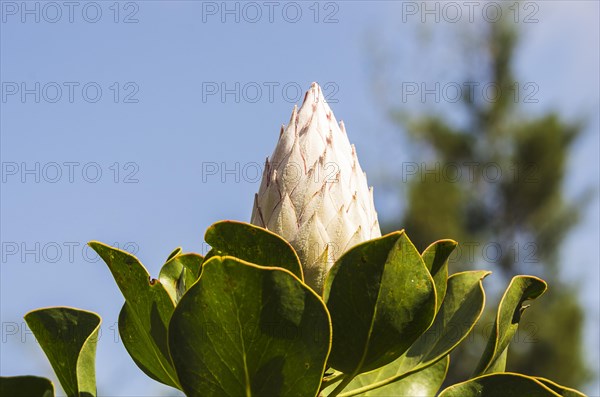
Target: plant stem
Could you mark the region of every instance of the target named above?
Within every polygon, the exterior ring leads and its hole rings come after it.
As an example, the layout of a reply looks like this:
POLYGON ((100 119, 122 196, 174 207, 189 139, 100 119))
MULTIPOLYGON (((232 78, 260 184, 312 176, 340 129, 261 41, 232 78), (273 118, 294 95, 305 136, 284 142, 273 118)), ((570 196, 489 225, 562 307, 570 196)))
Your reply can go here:
POLYGON ((337 372, 323 378, 321 385, 320 391, 321 391, 333 384, 339 381, 344 375, 345 374, 341 372, 337 372))
POLYGON ((385 386, 389 384, 395 379, 391 378, 390 378, 388 379, 356 389, 350 391, 346 393, 341 394, 339 397, 349 397, 358 395, 371 390, 379 388, 385 386))
POLYGON ((358 395, 364 393, 368 391, 382 387, 398 381, 416 372, 414 369, 403 374, 394 376, 372 384, 355 389, 339 395, 339 397, 350 397, 358 395))
POLYGON ((334 397, 338 396, 348 384, 352 381, 355 376, 354 374, 351 375, 347 374, 343 374, 341 383, 327 396, 330 397, 334 397))

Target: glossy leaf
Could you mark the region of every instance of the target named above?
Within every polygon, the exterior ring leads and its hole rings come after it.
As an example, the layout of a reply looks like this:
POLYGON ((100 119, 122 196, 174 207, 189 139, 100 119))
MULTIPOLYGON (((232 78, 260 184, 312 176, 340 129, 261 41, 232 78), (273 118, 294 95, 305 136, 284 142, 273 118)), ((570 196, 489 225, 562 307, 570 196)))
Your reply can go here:
POLYGON ((191 286, 196 280, 199 274, 203 259, 201 255, 193 253, 186 253, 173 256, 163 266, 159 274, 159 279, 164 288, 175 303, 179 301, 181 297, 191 286))
POLYGON ((485 293, 481 281, 492 272, 486 271, 468 271, 452 275, 448 280, 448 287, 445 300, 432 325, 408 350, 401 358, 403 362, 403 366, 407 368, 421 368, 427 366, 448 354, 467 337, 479 319, 485 306, 485 293))
POLYGON ((414 373, 419 373, 445 357, 463 340, 467 337, 482 314, 485 304, 485 295, 481 281, 490 273, 486 271, 469 271, 455 274, 448 279, 448 286, 445 300, 437 315, 433 324, 404 354, 394 361, 375 371, 357 376, 345 389, 357 393, 370 388, 376 390, 375 387, 397 383, 414 373))
POLYGON ((205 240, 217 253, 213 252, 210 256, 217 254, 231 256, 262 266, 271 267, 280 267, 289 270, 303 281, 303 275, 300 261, 296 253, 289 243, 281 237, 263 228, 246 223, 233 221, 222 221, 214 224, 206 230, 205 240))
POLYGON ((101 319, 97 314, 87 311, 65 307, 52 307, 29 312, 24 317, 27 324, 35 336, 53 368, 67 396, 86 397, 96 396, 95 358, 98 335, 101 319))
POLYGON ((379 397, 400 396, 435 396, 442 384, 446 376, 450 360, 448 355, 433 365, 413 373, 394 383, 383 387, 365 392, 360 396, 375 396, 379 397))
POLYGON ((180 247, 178 247, 174 249, 167 258, 168 259, 164 262, 167 262, 177 255, 181 254, 182 250, 182 248, 180 247))
POLYGON ((473 375, 480 375, 488 373, 503 372, 506 366, 506 359, 508 346, 516 331, 523 312, 529 305, 522 304, 527 300, 531 300, 535 299, 544 293, 547 287, 546 283, 542 280, 536 277, 530 276, 515 276, 507 288, 500 302, 493 330, 489 338, 484 352, 473 375))
POLYGON ((536 377, 534 378, 552 390, 556 393, 563 397, 586 397, 584 394, 574 389, 559 385, 552 381, 544 378, 536 377))
POLYGON ((184 295, 174 311, 169 330, 170 349, 184 392, 190 396, 290 396, 313 397, 317 394, 324 371, 331 340, 330 320, 324 304, 316 294, 289 271, 280 268, 259 266, 231 257, 214 256, 204 263, 200 278, 184 295))
POLYGON ((95 250, 108 266, 118 286, 126 300, 119 317, 119 331, 125 347, 136 363, 148 376, 160 382, 176 388, 180 387, 169 355, 167 337, 167 329, 175 304, 159 280, 151 279, 146 269, 136 257, 125 251, 97 242, 90 242, 89 245, 95 250))
MULTIPOLYGON (((363 392, 361 390, 369 388, 370 385, 384 381, 387 376, 378 370, 362 374, 353 380, 345 390, 349 390, 340 394, 339 397, 362 396, 384 397, 397 396, 417 396, 421 397, 430 396, 435 396, 444 381, 448 369, 449 361, 449 356, 447 356, 433 365, 405 376, 399 380, 385 386, 363 392)), ((325 397, 335 386, 335 384, 324 391, 325 397)))
POLYGON ((0 377, 0 397, 54 397, 54 387, 51 381, 47 378, 32 376, 17 376, 13 377, 0 377))
POLYGON ((495 373, 478 377, 446 388, 438 397, 537 397, 556 397, 560 396, 535 378, 515 373, 495 373))
POLYGON ((378 368, 398 358, 431 325, 435 313, 436 301, 434 282, 418 251, 403 232, 397 232, 357 245, 345 253, 334 265, 325 283, 324 296, 332 318, 333 330, 333 341, 329 364, 333 368, 353 376, 378 368))
POLYGON ((433 243, 425 249, 422 255, 423 260, 433 278, 436 290, 437 302, 436 313, 440 308, 446 293, 448 274, 448 260, 457 245, 457 242, 453 240, 440 240, 433 243))

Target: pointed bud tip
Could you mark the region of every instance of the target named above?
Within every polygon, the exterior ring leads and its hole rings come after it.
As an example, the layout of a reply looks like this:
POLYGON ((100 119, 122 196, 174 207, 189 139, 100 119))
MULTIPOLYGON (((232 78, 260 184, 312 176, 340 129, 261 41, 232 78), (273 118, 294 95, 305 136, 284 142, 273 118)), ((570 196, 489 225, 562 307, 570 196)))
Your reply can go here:
POLYGON ((291 126, 297 123, 298 109, 297 105, 294 105, 294 107, 289 121, 288 126, 291 126))
POLYGON ((314 112, 316 109, 316 104, 323 102, 324 103, 325 101, 322 94, 322 90, 318 83, 313 82, 308 90, 306 91, 301 108, 308 102, 312 103, 312 108, 314 112))

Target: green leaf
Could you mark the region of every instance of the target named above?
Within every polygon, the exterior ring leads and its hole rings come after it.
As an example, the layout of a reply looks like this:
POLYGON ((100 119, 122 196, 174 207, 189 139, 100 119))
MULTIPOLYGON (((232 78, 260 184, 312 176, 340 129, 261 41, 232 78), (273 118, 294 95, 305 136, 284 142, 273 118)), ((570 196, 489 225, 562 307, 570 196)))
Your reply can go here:
POLYGON ((13 377, 0 377, 0 397, 54 397, 54 386, 50 380, 42 377, 30 376, 17 376, 13 377))
POLYGON ((531 300, 535 299, 544 293, 547 288, 546 282, 534 276, 515 276, 507 288, 500 302, 497 313, 495 324, 485 349, 474 373, 475 376, 484 374, 504 371, 506 366, 506 359, 508 346, 516 331, 523 312, 530 305, 522 305, 527 300, 531 300))
MULTIPOLYGON (((366 389, 372 384, 380 382, 384 380, 386 375, 377 370, 360 375, 351 382, 348 387, 349 392, 340 393, 339 397, 360 396, 386 397, 395 396, 435 396, 440 387, 441 387, 446 375, 449 363, 449 356, 446 356, 433 365, 410 374, 395 382, 382 387, 362 392, 359 390, 366 389)), ((326 396, 328 391, 333 389, 335 385, 323 391, 326 396)))
POLYGON ((486 271, 467 271, 454 274, 448 280, 448 287, 445 299, 432 325, 408 350, 401 358, 404 368, 425 368, 448 354, 467 337, 479 319, 485 306, 485 293, 481 281, 492 272, 486 271))
POLYGON ((174 257, 178 255, 182 252, 182 248, 181 247, 177 247, 171 252, 166 261, 167 262, 171 260, 174 257))
POLYGON ((263 228, 246 223, 233 221, 221 221, 214 224, 207 229, 205 236, 205 240, 213 249, 219 251, 218 255, 233 256, 248 262, 267 267, 280 267, 289 270, 301 280, 304 280, 300 261, 296 253, 289 243, 281 237, 263 228))
POLYGON ((101 318, 95 313, 67 307, 53 307, 31 311, 24 316, 25 320, 45 353, 57 376, 67 396, 86 397, 96 396, 95 357, 98 334, 101 318))
POLYGON ((114 278, 126 301, 119 316, 119 331, 125 347, 138 366, 150 377, 162 383, 176 388, 180 388, 178 380, 169 355, 167 334, 168 324, 175 306, 174 302, 162 284, 159 280, 151 279, 147 271, 136 257, 125 251, 97 242, 88 243, 107 264, 114 278))
POLYGON ((164 288, 174 302, 178 302, 183 294, 190 288, 193 283, 197 280, 203 260, 202 255, 192 253, 173 255, 163 266, 159 274, 159 279, 164 288))
POLYGON ((215 256, 204 263, 200 278, 182 298, 174 312, 169 329, 170 350, 184 391, 189 396, 289 396, 314 397, 318 392, 330 347, 331 329, 329 317, 323 301, 308 287, 289 271, 280 268, 259 266, 231 257, 215 256))
POLYGON ((560 396, 535 378, 515 373, 495 373, 478 377, 449 387, 442 391, 438 397, 537 397, 555 397, 560 396))
POLYGON ((431 366, 445 357, 463 340, 467 337, 482 314, 485 304, 485 295, 481 281, 491 272, 483 271, 469 271, 455 274, 450 277, 447 282, 448 288, 444 302, 434 321, 433 325, 401 356, 396 360, 375 371, 357 376, 344 390, 352 390, 352 393, 343 393, 342 396, 358 394, 363 390, 370 389, 396 383, 431 366))
POLYGON ((447 356, 433 365, 413 373, 402 379, 392 384, 376 389, 365 392, 360 396, 376 396, 380 397, 399 396, 435 396, 445 379, 449 364, 450 358, 447 356))
POLYGON ((366 372, 382 366, 396 359, 409 348, 412 344, 432 323, 435 314, 436 302, 434 282, 418 251, 403 232, 396 232, 355 246, 338 259, 332 268, 325 282, 324 297, 331 315, 333 327, 333 339, 332 350, 329 361, 330 366, 353 377, 362 372, 366 372))
POLYGON ((574 389, 559 385, 552 381, 544 378, 539 377, 535 377, 535 379, 558 394, 563 397, 586 397, 584 394, 574 389))
POLYGON ((440 240, 433 243, 422 253, 423 260, 433 278, 436 290, 437 302, 436 313, 440 308, 446 293, 448 274, 448 261, 449 257, 457 246, 457 242, 453 240, 440 240))

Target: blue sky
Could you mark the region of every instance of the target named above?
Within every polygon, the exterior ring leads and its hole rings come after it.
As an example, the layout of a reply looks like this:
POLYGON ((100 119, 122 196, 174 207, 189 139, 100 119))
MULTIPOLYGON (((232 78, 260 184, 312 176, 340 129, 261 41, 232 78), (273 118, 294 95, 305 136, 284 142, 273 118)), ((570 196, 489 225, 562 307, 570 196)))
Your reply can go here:
MULTIPOLYGON (((2 326, 1 375, 34 374, 56 378, 33 337, 23 326, 22 315, 32 309, 63 304, 96 311, 104 318, 97 360, 99 392, 110 396, 161 395, 171 391, 142 375, 117 339, 116 322, 123 299, 106 266, 84 247, 88 240, 98 240, 133 250, 154 276, 173 247, 202 253, 204 229, 220 219, 249 220, 253 196, 258 187, 255 169, 271 153, 282 123, 286 123, 293 108, 313 80, 321 83, 338 120, 343 119, 371 184, 375 184, 375 201, 381 218, 395 215, 402 207, 395 197, 378 188, 389 164, 385 159, 410 160, 373 87, 375 58, 382 55, 391 59, 391 75, 406 74, 403 81, 416 81, 428 73, 451 77, 453 64, 432 62, 425 71, 416 69, 410 57, 419 56, 416 30, 456 31, 460 24, 450 22, 453 10, 440 8, 439 22, 430 14, 422 24, 420 2, 274 2, 273 9, 259 3, 174 1, 100 2, 74 2, 73 9, 58 3, 2 1, 0 33, 2 98, 0 116, 2 169, 0 238, 2 245, 0 308, 2 326)), ((565 190, 570 197, 590 186, 598 187, 599 107, 598 2, 589 1, 554 1, 523 4, 515 17, 526 33, 515 69, 520 82, 536 82, 538 102, 524 108, 533 115, 557 108, 571 120, 588 119, 586 133, 575 146, 565 190), (524 23, 527 16, 538 19, 536 23, 524 23)), ((564 248, 564 277, 580 285, 581 300, 593 309, 586 328, 589 361, 598 369, 598 267, 599 213, 597 196, 564 248)), ((597 383, 586 391, 592 395, 600 395, 597 383)), ((483 16, 477 8, 473 15, 480 23, 483 16)))

